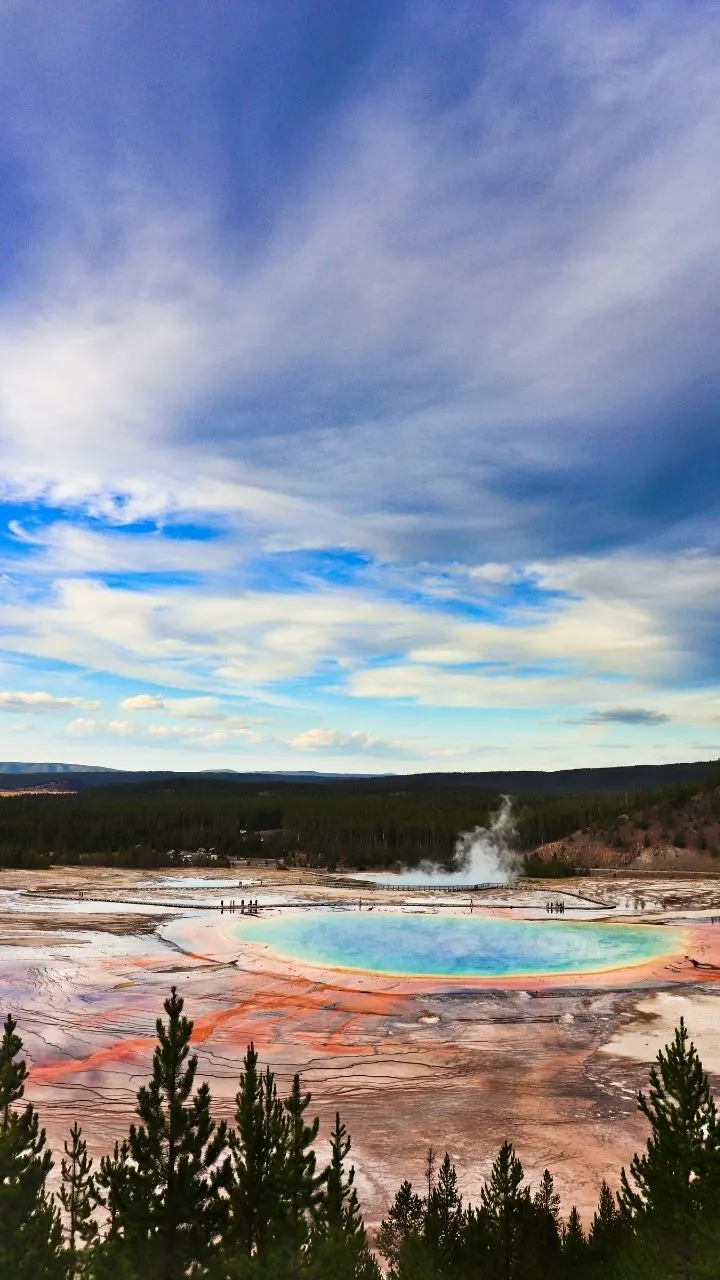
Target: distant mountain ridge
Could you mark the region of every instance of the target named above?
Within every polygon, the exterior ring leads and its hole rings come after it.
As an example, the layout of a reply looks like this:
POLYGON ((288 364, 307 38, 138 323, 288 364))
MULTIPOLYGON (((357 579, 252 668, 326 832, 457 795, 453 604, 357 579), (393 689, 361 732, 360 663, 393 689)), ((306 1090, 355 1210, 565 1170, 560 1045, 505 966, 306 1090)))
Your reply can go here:
POLYGON ((270 770, 236 771, 230 769, 191 771, 154 770, 123 770, 81 764, 8 762, 0 763, 0 774, 5 780, 5 788, 36 787, 56 781, 62 787, 82 790, 99 787, 144 786, 176 782, 227 785, 329 786, 340 784, 356 785, 363 790, 384 792, 391 788, 407 795, 422 791, 471 790, 496 795, 569 795, 629 792, 647 790, 674 784, 701 782, 720 773, 720 759, 706 761, 682 762, 659 765, 645 764, 548 771, 439 772, 410 774, 360 774, 270 770))
POLYGON ((57 763, 0 762, 0 774, 10 775, 23 774, 62 774, 85 773, 100 773, 121 774, 123 771, 105 767, 90 765, 57 763))

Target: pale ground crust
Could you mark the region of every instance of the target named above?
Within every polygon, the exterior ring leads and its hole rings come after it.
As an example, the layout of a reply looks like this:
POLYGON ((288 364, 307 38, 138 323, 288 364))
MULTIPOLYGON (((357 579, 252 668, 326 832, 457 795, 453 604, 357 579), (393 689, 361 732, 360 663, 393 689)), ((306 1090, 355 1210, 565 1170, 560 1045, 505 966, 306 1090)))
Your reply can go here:
POLYGON ((474 982, 397 978, 302 966, 240 943, 229 926, 234 917, 209 908, 250 894, 274 909, 305 910, 322 901, 372 904, 375 909, 468 914, 470 895, 425 896, 420 892, 358 894, 357 886, 332 889, 303 873, 262 873, 263 886, 215 889, 208 871, 203 888, 182 889, 182 876, 69 868, 46 873, 0 872, 0 1013, 13 1010, 32 1063, 28 1094, 37 1103, 55 1151, 75 1117, 84 1127, 95 1155, 107 1151, 131 1119, 135 1091, 149 1071, 156 1017, 172 982, 178 986, 194 1021, 200 1076, 210 1081, 218 1115, 231 1116, 244 1049, 250 1038, 287 1089, 294 1070, 301 1070, 326 1134, 338 1107, 351 1133, 359 1186, 369 1221, 378 1222, 403 1177, 419 1182, 427 1145, 456 1159, 462 1192, 474 1200, 501 1141, 511 1138, 532 1181, 548 1166, 556 1176, 566 1209, 575 1201, 586 1219, 592 1214, 602 1177, 613 1182, 647 1134, 635 1100, 652 1061, 682 1015, 717 1088, 720 1082, 720 922, 720 880, 591 878, 558 884, 531 882, 473 897, 474 911, 544 920, 547 899, 566 901, 564 918, 671 924, 682 931, 682 952, 639 968, 561 978, 474 982))

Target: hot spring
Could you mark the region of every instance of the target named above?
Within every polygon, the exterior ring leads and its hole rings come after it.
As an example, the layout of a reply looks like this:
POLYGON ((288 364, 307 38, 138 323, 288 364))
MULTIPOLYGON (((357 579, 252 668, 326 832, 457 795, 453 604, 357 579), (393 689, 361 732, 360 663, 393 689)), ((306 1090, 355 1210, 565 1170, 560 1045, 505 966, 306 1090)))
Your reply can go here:
POLYGON ((501 978, 554 976, 564 974, 592 974, 644 965, 682 950, 682 933, 676 929, 637 925, 520 920, 486 917, 415 916, 403 914, 315 911, 272 918, 233 919, 232 932, 236 939, 262 945, 278 957, 315 966, 387 975, 445 978, 501 978))

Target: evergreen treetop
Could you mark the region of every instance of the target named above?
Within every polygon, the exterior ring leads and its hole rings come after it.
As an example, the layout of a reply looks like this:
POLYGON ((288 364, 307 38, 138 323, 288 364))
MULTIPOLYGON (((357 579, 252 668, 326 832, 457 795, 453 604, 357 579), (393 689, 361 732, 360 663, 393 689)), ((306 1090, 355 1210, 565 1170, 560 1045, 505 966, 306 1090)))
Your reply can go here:
POLYGON ((16 1032, 16 1022, 9 1014, 5 1020, 0 1048, 0 1274, 14 1280, 58 1280, 66 1274, 66 1262, 62 1253, 62 1232, 59 1216, 46 1190, 46 1182, 53 1165, 51 1154, 46 1148, 45 1131, 41 1130, 37 1113, 30 1103, 20 1110, 16 1106, 24 1096, 27 1066, 19 1056, 23 1042, 16 1032))
POLYGON ((202 1261, 212 1253, 216 1237, 224 1225, 227 1201, 218 1194, 228 1181, 226 1124, 216 1125, 210 1114, 210 1090, 205 1082, 193 1093, 198 1060, 188 1052, 193 1023, 183 1015, 183 1001, 174 987, 164 1006, 168 1024, 158 1019, 156 1025, 158 1043, 154 1053, 150 1083, 137 1091, 137 1113, 142 1123, 130 1127, 126 1150, 121 1150, 122 1163, 119 1168, 105 1170, 114 1201, 114 1234, 120 1240, 118 1250, 143 1268, 144 1276, 168 1280, 185 1275, 191 1263, 202 1261))

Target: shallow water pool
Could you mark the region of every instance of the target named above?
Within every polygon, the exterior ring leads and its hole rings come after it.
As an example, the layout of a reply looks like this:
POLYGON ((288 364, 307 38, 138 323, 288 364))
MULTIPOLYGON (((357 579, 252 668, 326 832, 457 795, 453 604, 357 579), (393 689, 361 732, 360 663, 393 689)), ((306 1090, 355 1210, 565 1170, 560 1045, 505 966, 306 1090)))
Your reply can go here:
POLYGON ((276 955, 318 966, 406 976, 485 978, 590 973, 639 966, 679 951, 683 947, 681 930, 639 925, 517 920, 487 917, 416 916, 373 913, 336 913, 324 911, 298 915, 285 915, 271 919, 241 917, 233 921, 232 932, 240 940, 263 944, 276 955))

